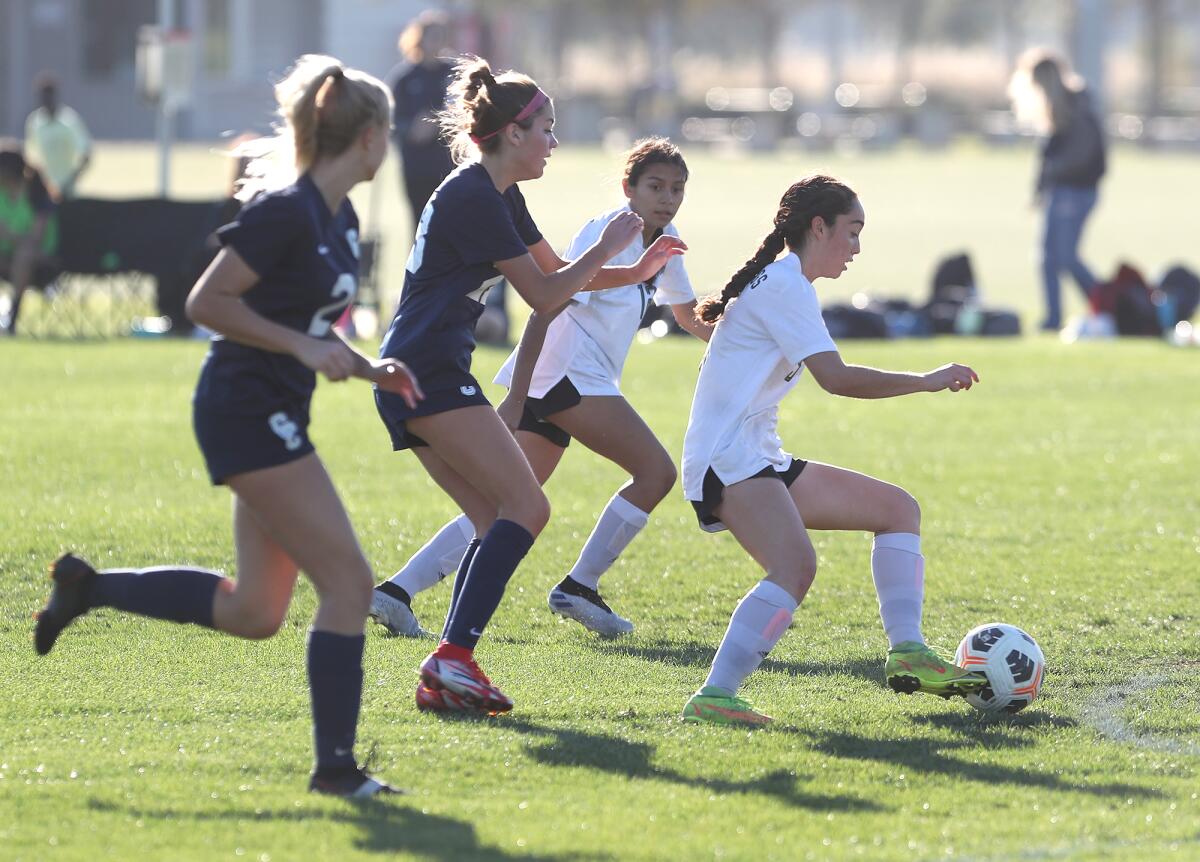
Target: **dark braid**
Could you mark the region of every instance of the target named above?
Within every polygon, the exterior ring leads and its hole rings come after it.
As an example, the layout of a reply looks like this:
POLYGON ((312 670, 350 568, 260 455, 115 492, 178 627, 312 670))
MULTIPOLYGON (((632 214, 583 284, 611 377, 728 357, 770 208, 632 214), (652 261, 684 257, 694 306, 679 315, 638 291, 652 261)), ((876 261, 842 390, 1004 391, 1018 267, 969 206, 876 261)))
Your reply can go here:
POLYGON ((775 260, 785 246, 784 232, 777 226, 763 241, 754 255, 734 275, 717 297, 710 296, 700 302, 696 310, 696 317, 703 322, 714 323, 721 318, 729 302, 736 298, 745 288, 755 275, 775 260))
POLYGON ((802 249, 814 218, 819 217, 831 226, 839 216, 849 212, 856 199, 854 192, 841 182, 825 175, 812 175, 794 184, 783 194, 774 222, 774 229, 763 241, 753 257, 736 272, 718 296, 710 296, 700 302, 696 310, 696 319, 713 324, 721 318, 729 303, 738 297, 754 277, 777 258, 785 246, 797 252, 802 249))

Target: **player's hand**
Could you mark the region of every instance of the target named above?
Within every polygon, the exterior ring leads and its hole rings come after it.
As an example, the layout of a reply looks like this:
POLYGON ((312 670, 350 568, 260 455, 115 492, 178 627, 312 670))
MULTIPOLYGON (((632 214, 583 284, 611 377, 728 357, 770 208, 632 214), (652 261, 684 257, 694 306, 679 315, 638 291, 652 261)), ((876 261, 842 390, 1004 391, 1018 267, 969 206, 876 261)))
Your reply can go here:
POLYGON ((952 392, 969 389, 980 380, 977 373, 969 367, 961 364, 952 363, 927 373, 923 376, 928 386, 928 391, 935 392, 948 389, 952 392))
POLYGON ((605 254, 605 260, 610 259, 628 246, 644 228, 643 219, 631 210, 620 214, 607 223, 598 242, 605 254))
POLYGON ((684 254, 688 247, 679 237, 669 236, 664 234, 656 239, 642 254, 635 266, 638 280, 645 283, 664 267, 671 257, 684 254))
POLYGON ((404 363, 390 358, 371 361, 372 370, 369 379, 378 386, 381 390, 401 396, 410 408, 415 408, 417 402, 425 398, 416 377, 404 363))
POLYGON ((323 375, 331 381, 342 381, 348 379, 357 368, 357 355, 340 339, 322 339, 305 336, 294 353, 297 359, 308 368, 323 375))
POLYGON ((524 398, 516 398, 509 392, 495 410, 509 430, 515 433, 518 428, 524 409, 524 398))

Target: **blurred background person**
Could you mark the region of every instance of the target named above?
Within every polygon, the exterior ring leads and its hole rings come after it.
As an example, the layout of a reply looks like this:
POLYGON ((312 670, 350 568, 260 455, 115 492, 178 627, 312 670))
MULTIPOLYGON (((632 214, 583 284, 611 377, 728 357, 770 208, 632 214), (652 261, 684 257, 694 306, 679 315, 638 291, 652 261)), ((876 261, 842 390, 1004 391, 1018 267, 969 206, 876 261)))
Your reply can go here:
POLYGON ((0 335, 15 335, 22 296, 29 287, 45 285, 55 273, 53 258, 57 245, 57 230, 54 218, 54 204, 38 171, 26 163, 19 143, 11 141, 0 141, 0 278, 10 282, 14 293, 6 320, 0 320, 0 335))
POLYGON ((448 147, 441 137, 434 115, 443 109, 453 67, 451 61, 439 56, 449 45, 449 21, 445 14, 435 10, 426 10, 409 24, 399 38, 399 49, 404 58, 386 77, 394 97, 393 136, 401 161, 403 189, 409 203, 414 228, 418 224, 425 205, 434 191, 455 167, 448 147))
POLYGON ((1097 201, 1099 182, 1106 170, 1106 151, 1102 125, 1081 78, 1069 72, 1064 61, 1044 49, 1034 49, 1025 55, 1011 81, 1009 91, 1017 117, 1044 136, 1035 191, 1035 204, 1043 210, 1042 264, 1045 316, 1040 326, 1044 330, 1058 330, 1062 325, 1060 274, 1065 271, 1070 273, 1087 299, 1097 284, 1095 277, 1079 256, 1079 245, 1086 222, 1097 201))
MULTIPOLYGON (((425 206, 432 194, 455 167, 450 150, 434 117, 444 106, 453 67, 452 61, 441 56, 450 49, 451 33, 450 19, 442 11, 429 9, 414 18, 401 34, 398 44, 403 60, 386 76, 394 98, 393 137, 400 157, 403 192, 408 201, 414 232, 425 206)), ((486 306, 476 325, 476 337, 481 343, 506 345, 508 341, 508 319, 506 311, 506 285, 502 281, 488 295, 486 306)))
POLYGON ((29 150, 31 159, 39 165, 52 185, 54 192, 60 200, 73 197, 76 183, 91 161, 91 139, 86 126, 77 112, 68 106, 61 104, 57 79, 45 72, 38 77, 35 85, 39 106, 27 118, 25 128, 26 145, 29 150))

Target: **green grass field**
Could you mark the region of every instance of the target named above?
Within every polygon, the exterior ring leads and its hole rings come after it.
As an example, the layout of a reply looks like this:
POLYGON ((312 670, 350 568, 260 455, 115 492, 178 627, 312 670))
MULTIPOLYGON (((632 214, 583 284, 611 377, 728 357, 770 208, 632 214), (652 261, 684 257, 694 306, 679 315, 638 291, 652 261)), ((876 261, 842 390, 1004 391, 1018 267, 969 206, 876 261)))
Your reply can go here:
MULTIPOLYGON (((282 632, 256 643, 100 610, 70 629, 48 658, 33 655, 30 616, 46 597, 45 564, 69 547, 101 566, 186 562, 232 571, 229 492, 209 487, 190 427, 190 399, 203 345, 164 341, 0 342, 0 859, 13 859, 625 859, 1001 860, 1200 859, 1200 580, 1200 353, 1139 340, 1065 346, 1050 338, 845 343, 847 360, 919 371, 953 360, 973 364, 983 380, 972 392, 868 402, 832 398, 807 380, 782 407, 781 433, 796 454, 863 470, 904 485, 922 502, 927 570, 926 635, 950 650, 971 626, 998 619, 1030 630, 1048 656, 1044 696, 1016 718, 983 722, 963 701, 897 697, 882 684, 883 639, 869 573, 869 536, 816 534, 821 571, 793 626, 745 690, 777 723, 760 733, 682 726, 676 715, 702 678, 736 601, 759 576, 731 537, 702 534, 677 488, 605 580, 605 595, 639 627, 623 641, 602 641, 548 613, 544 595, 571 562, 621 475, 616 468, 573 446, 548 489, 555 515, 517 575, 480 651, 481 662, 518 704, 511 716, 449 721, 414 710, 415 669, 429 645, 368 632, 361 752, 375 746, 378 770, 410 792, 396 801, 355 804, 305 794, 311 747, 302 649, 315 593, 302 583, 282 632)), ((986 289, 1000 300, 1013 278, 1012 304, 1037 313, 1027 246, 998 249, 992 239, 1020 237, 1010 207, 1025 186, 994 202, 960 186, 948 191, 964 208, 903 213, 921 170, 977 176, 996 193, 1027 167, 1020 153, 969 152, 960 167, 913 153, 848 162, 873 218, 861 261, 832 294, 894 280, 922 292, 930 258, 904 246, 952 247, 972 235, 986 289)), ((392 454, 365 385, 321 385, 314 404, 313 436, 345 500, 371 563, 386 575, 454 513, 411 456, 392 454)), ((770 212, 752 204, 801 168, 793 156, 742 163, 695 158, 687 227, 695 282, 716 284, 750 251, 770 212), (731 178, 725 190, 701 180, 722 172, 731 178)), ((625 391, 678 458, 701 345, 671 338, 631 350, 625 391)), ((1152 237, 1154 266, 1188 250, 1185 224, 1129 197, 1123 222, 1114 197, 1090 236, 1098 262, 1152 237)), ((594 183, 585 196, 529 199, 555 212, 542 226, 557 243, 610 197, 597 180, 613 162, 590 153, 553 166, 594 183)), ((1191 161, 1129 154, 1143 172, 1130 189, 1193 183, 1191 161)), ((449 597, 445 585, 417 598, 418 614, 436 625, 449 597)), ((487 380, 504 354, 481 348, 476 369, 487 380)))

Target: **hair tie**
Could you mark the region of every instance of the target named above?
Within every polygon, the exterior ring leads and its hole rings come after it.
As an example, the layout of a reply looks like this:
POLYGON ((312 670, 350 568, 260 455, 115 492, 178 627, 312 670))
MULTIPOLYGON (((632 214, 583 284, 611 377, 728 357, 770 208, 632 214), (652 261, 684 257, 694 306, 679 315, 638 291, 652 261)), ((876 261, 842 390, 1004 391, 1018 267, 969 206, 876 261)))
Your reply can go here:
POLYGON ((480 136, 473 133, 469 135, 471 141, 477 145, 497 135, 510 124, 519 123, 536 113, 545 104, 549 101, 549 97, 539 88, 527 104, 520 110, 516 116, 502 124, 499 128, 485 135, 480 136))
POLYGON ((333 87, 336 83, 344 78, 344 70, 339 66, 326 74, 319 88, 315 98, 315 105, 319 120, 330 101, 330 97, 333 87))

